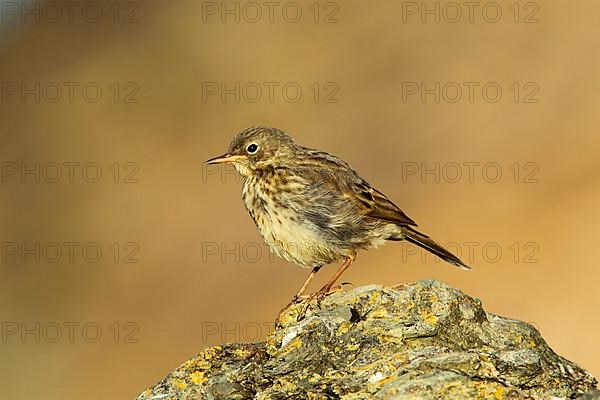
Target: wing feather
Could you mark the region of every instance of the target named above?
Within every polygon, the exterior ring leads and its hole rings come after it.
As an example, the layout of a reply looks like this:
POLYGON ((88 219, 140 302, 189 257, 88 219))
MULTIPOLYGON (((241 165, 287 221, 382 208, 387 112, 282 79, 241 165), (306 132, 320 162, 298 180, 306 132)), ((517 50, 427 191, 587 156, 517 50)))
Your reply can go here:
POLYGON ((328 153, 307 149, 306 156, 296 166, 302 170, 303 177, 313 184, 324 185, 345 198, 351 200, 365 216, 392 222, 402 226, 418 226, 415 222, 381 192, 374 188, 344 161, 328 153))

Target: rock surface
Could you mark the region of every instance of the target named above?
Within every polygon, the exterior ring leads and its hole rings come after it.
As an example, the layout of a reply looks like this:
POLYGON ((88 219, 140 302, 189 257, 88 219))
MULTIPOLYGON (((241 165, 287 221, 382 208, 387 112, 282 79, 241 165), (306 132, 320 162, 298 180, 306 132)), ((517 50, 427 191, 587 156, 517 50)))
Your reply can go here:
POLYGON ((480 301, 436 281, 422 281, 392 288, 372 285, 332 294, 321 302, 320 307, 311 303, 304 317, 297 321, 301 306, 293 306, 282 315, 279 325, 265 342, 225 344, 207 349, 183 364, 158 383, 142 393, 137 400, 250 399, 346 399, 566 399, 586 395, 585 399, 600 399, 594 390, 597 382, 588 372, 553 352, 536 329, 526 323, 501 317, 485 312, 480 301))

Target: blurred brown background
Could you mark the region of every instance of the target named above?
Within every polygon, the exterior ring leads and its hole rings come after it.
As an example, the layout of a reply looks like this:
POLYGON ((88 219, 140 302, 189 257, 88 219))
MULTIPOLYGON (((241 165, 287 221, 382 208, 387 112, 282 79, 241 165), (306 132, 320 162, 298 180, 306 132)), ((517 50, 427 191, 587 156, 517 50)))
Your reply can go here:
MULTIPOLYGON (((64 3, 2 2, 0 33, 0 110, 1 212, 0 317, 2 328, 0 385, 5 399, 130 399, 202 348, 222 342, 263 339, 278 310, 290 299, 309 272, 270 256, 239 198, 241 182, 231 171, 204 167, 202 161, 224 152, 235 132, 252 125, 271 125, 287 130, 302 144, 327 150, 349 161, 363 176, 397 203, 433 237, 457 251, 476 268, 470 274, 414 253, 411 246, 395 243, 362 255, 342 279, 357 285, 376 283, 390 285, 422 279, 438 279, 481 299, 488 311, 533 323, 557 352, 600 375, 597 237, 600 197, 598 120, 600 53, 600 3, 581 0, 565 2, 498 2, 502 15, 482 2, 471 14, 465 5, 460 19, 449 3, 427 2, 428 15, 420 2, 281 2, 271 10, 263 3, 227 2, 228 15, 222 2, 80 2, 70 11, 64 3), (432 92, 421 97, 421 82, 432 92)), ((328 266, 312 288, 317 288, 337 267, 328 266)))

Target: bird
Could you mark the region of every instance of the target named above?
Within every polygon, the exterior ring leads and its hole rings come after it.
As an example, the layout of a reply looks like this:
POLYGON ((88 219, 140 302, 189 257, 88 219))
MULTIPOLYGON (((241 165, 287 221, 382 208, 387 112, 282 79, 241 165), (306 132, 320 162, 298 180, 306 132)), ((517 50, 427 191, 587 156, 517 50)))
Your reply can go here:
POLYGON ((243 179, 241 197, 246 208, 264 240, 272 252, 289 262, 312 270, 290 303, 315 297, 320 299, 328 295, 339 278, 355 259, 359 251, 376 248, 388 241, 407 241, 428 251, 454 266, 467 270, 472 269, 457 257, 426 235, 416 229, 417 224, 387 197, 364 179, 345 161, 329 153, 296 144, 292 137, 282 130, 264 125, 245 129, 234 136, 225 154, 207 160, 206 164, 232 164, 243 179), (324 265, 342 261, 340 267, 321 289, 310 296, 305 295, 310 283, 324 265))

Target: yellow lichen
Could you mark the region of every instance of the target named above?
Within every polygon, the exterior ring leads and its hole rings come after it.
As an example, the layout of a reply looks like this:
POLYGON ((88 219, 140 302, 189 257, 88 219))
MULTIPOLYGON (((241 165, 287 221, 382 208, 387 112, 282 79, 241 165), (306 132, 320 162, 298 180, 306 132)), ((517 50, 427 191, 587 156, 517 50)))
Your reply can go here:
POLYGON ((503 395, 504 389, 502 386, 498 386, 495 393, 495 398, 498 400, 499 400, 503 399, 503 395))
POLYGON ((427 310, 422 310, 420 313, 420 314, 423 319, 423 321, 429 324, 434 324, 438 321, 438 317, 434 315, 430 312, 427 310))
POLYGON ((288 344, 283 352, 283 355, 287 354, 293 350, 296 349, 300 348, 302 346, 302 342, 300 338, 296 338, 293 340, 288 344))
POLYGON ((184 389, 188 386, 184 379, 175 378, 171 380, 171 385, 179 389, 184 389))
POLYGON ((519 335, 515 336, 515 342, 518 344, 522 343, 523 339, 523 336, 522 335, 519 335))
POLYGON ((371 312, 371 317, 374 318, 386 318, 390 317, 389 313, 388 312, 385 308, 382 308, 380 307, 371 312))
POLYGON ((220 346, 216 346, 211 348, 206 349, 202 354, 201 352, 201 357, 207 360, 209 360, 215 357, 220 350, 222 350, 222 347, 220 346))
POLYGON ((299 313, 294 313, 291 309, 279 315, 279 319, 278 322, 283 325, 287 325, 295 323, 297 320, 297 314, 299 313))
POLYGON ((208 380, 209 379, 205 377, 203 372, 197 371, 196 371, 191 374, 190 373, 190 378, 195 385, 200 385, 208 380))
POLYGON ((370 304, 374 304, 380 296, 380 292, 378 291, 373 291, 371 297, 369 300, 370 304))
POLYGON ((500 400, 504 399, 504 387, 500 385, 495 383, 485 382, 475 382, 475 387, 477 391, 478 398, 487 399, 493 399, 500 400))
POLYGON ((207 361, 203 359, 199 359, 195 364, 196 367, 200 369, 210 369, 212 366, 212 364, 207 361))
POLYGON ((246 358, 250 356, 253 353, 245 349, 235 349, 234 352, 235 355, 241 358, 246 358))
POLYGON ((345 322, 343 322, 339 327, 336 333, 336 336, 340 336, 348 332, 350 327, 349 323, 345 322))

